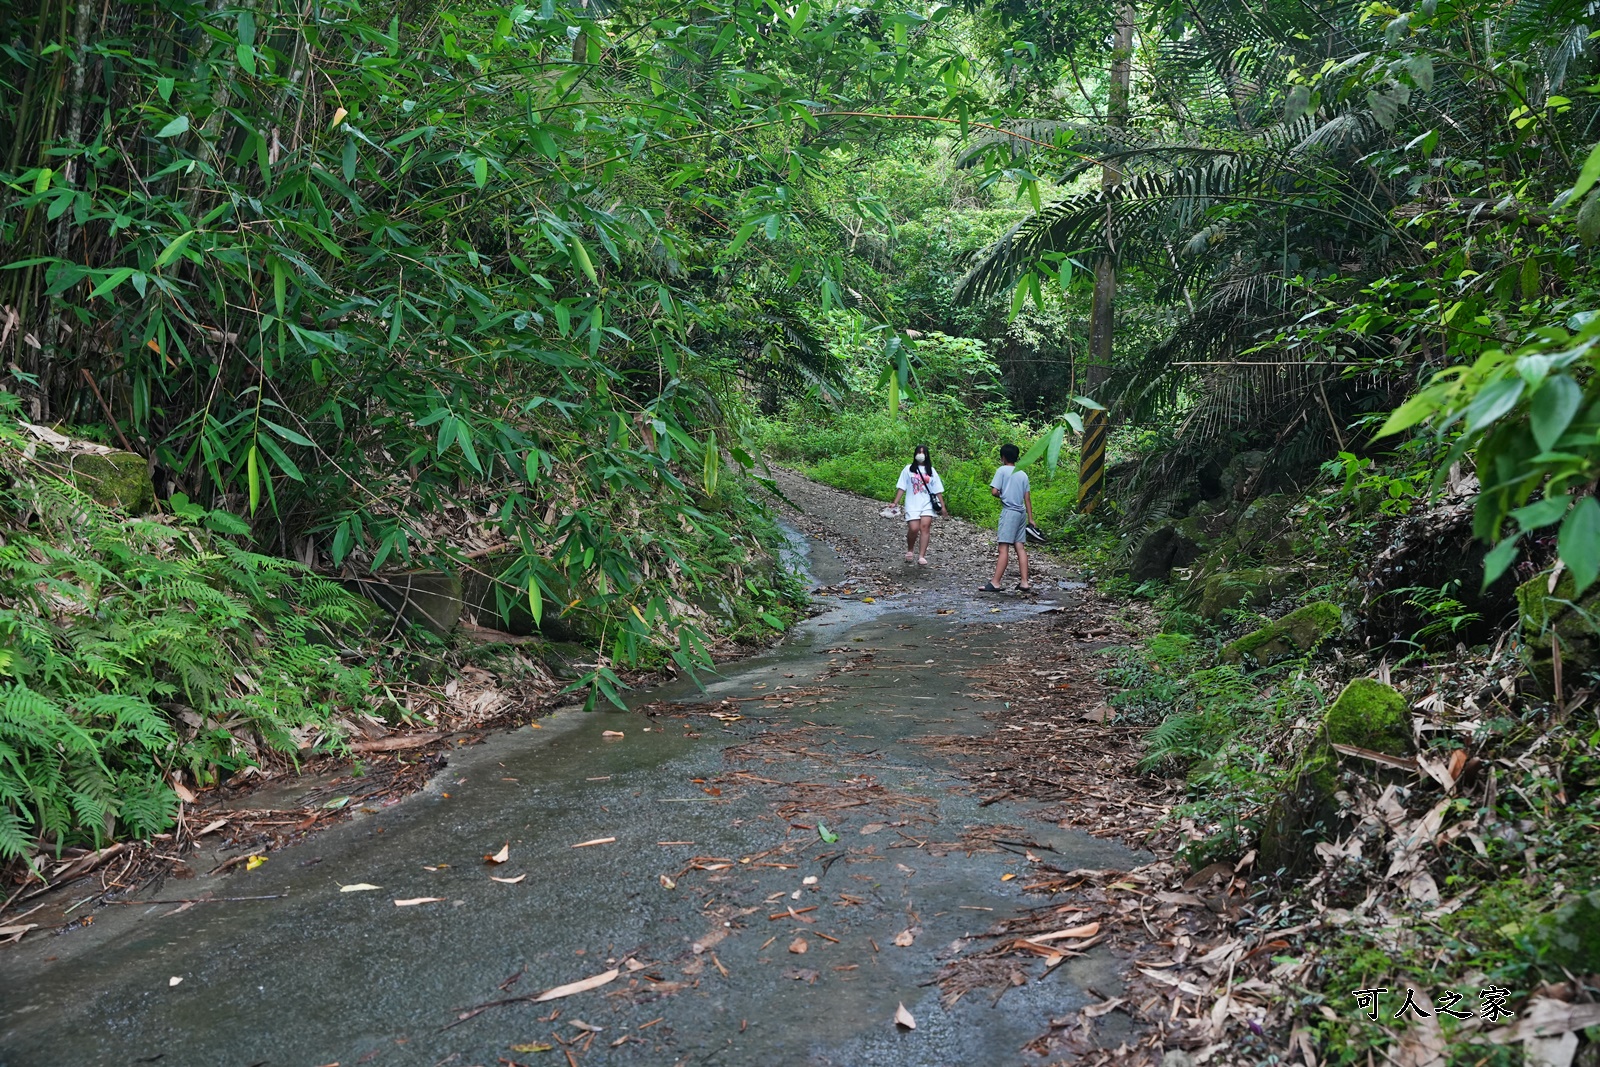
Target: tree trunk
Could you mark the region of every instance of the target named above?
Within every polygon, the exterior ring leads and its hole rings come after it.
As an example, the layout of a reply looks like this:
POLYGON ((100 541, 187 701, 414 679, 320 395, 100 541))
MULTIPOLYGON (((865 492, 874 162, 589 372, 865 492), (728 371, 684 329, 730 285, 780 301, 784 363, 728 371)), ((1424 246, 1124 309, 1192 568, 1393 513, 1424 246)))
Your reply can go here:
MULTIPOLYGON (((1088 397, 1104 404, 1103 389, 1109 375, 1113 351, 1115 286, 1115 243, 1110 202, 1106 205, 1106 250, 1096 263, 1085 384, 1088 397)), ((1131 3, 1125 3, 1118 9, 1109 90, 1108 124, 1117 127, 1127 125, 1131 85, 1131 61, 1135 13, 1131 3)), ((1106 411, 1089 411, 1080 462, 1078 503, 1081 511, 1092 514, 1101 500, 1105 445, 1110 422, 1106 411)), ((1102 191, 1108 194, 1122 183, 1121 169, 1110 161, 1102 167, 1102 191)))

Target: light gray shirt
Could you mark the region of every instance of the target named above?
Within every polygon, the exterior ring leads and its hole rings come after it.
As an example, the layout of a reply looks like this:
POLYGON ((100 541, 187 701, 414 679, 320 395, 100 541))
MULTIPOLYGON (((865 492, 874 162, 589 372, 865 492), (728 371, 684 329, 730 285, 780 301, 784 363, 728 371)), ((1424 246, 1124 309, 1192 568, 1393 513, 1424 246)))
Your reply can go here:
POLYGON ((1003 509, 1026 513, 1026 497, 1030 489, 1030 481, 1027 473, 1018 469, 1014 466, 1009 465, 998 468, 990 484, 994 488, 999 490, 1003 509))

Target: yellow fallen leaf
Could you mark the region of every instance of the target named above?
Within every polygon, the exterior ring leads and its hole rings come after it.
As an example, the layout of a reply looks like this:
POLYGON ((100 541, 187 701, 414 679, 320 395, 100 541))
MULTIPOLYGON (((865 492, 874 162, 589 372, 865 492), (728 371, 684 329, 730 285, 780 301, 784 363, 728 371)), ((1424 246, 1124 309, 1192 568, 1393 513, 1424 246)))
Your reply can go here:
POLYGON ((1001 876, 1001 881, 1008 881, 1014 879, 1017 875, 1014 873, 1006 873, 1001 876))
POLYGON ((620 974, 620 969, 614 969, 585 979, 552 988, 533 998, 533 1003, 538 1003, 561 998, 598 988, 614 980, 620 974))
POLYGON ((344 893, 368 891, 378 890, 383 887, 368 883, 354 883, 356 884, 340 885, 340 892, 344 893))
POLYGON ((484 858, 485 863, 494 864, 502 864, 508 861, 509 857, 509 842, 503 848, 493 855, 485 855, 484 858))
POLYGON ((417 897, 419 898, 397 899, 394 902, 395 905, 401 907, 413 906, 427 903, 442 902, 446 898, 432 897, 417 897))
POLYGON ((254 870, 266 863, 268 858, 263 855, 251 855, 246 862, 246 871, 254 870))
POLYGON ((334 113, 330 128, 337 128, 344 120, 348 114, 347 108, 342 107, 338 107, 334 113))
POLYGON ((526 873, 514 877, 506 878, 491 876, 491 880, 504 884, 517 884, 521 882, 527 877, 526 873))
POLYGON ((550 1044, 532 1043, 520 1044, 510 1046, 510 1051, 521 1053, 534 1053, 552 1051, 554 1047, 550 1044))
POLYGON ((875 602, 875 598, 868 596, 869 597, 864 597, 862 602, 870 604, 875 602))
POLYGON ((916 1030, 916 1022, 913 1015, 908 1011, 902 1003, 898 1003, 894 1018, 895 1024, 908 1030, 916 1030))

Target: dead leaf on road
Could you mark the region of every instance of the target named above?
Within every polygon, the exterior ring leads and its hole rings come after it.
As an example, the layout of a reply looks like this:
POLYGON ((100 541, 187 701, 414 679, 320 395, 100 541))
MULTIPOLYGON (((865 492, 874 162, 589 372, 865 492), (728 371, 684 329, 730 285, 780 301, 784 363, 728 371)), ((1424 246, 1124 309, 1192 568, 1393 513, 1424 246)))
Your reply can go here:
POLYGON ((0 944, 9 944, 20 940, 28 931, 38 927, 37 923, 30 923, 0 927, 0 944))
POLYGON ((614 843, 617 839, 614 837, 603 837, 589 840, 575 844, 569 847, 576 848, 581 848, 594 846, 604 844, 614 843))
POLYGON ((491 880, 504 884, 508 884, 512 885, 520 883, 527 877, 526 873, 514 877, 506 878, 494 876, 490 876, 491 880))
POLYGON ((1082 1011, 1082 1015, 1087 1018, 1096 1018, 1109 1013, 1126 1002, 1126 998, 1114 998, 1098 1004, 1086 1007, 1082 1011))
POLYGON ((915 936, 911 929, 906 929, 894 937, 893 942, 896 946, 903 947, 909 947, 914 944, 915 936))
POLYGON ((1100 931, 1100 922, 1094 922, 1088 924, 1034 936, 1026 939, 1036 944, 1041 944, 1056 940, 1067 938, 1087 938, 1095 936, 1100 931))
POLYGON ((613 969, 606 972, 581 980, 552 988, 533 998, 534 1004, 562 998, 605 986, 619 976, 620 969, 613 969))
POLYGON ((524 1043, 510 1046, 510 1051, 521 1053, 534 1053, 552 1051, 554 1046, 549 1044, 537 1043, 524 1043))
POLYGON ((484 858, 484 862, 488 864, 503 864, 509 860, 509 843, 507 843, 498 852, 492 855, 485 854, 484 858))
POLYGON ((907 1030, 916 1030, 916 1022, 914 1017, 905 1007, 902 1003, 898 1003, 894 1018, 894 1024, 907 1030))
POLYGON ((355 884, 340 885, 340 892, 344 893, 368 891, 378 890, 383 887, 368 883, 355 883, 355 884))
POLYGON ((602 732, 601 738, 615 740, 624 738, 624 731, 606 730, 602 732))
POLYGON ((788 945, 788 951, 794 954, 803 954, 807 952, 809 948, 808 942, 802 937, 797 937, 788 945))
POLYGON ((397 899, 393 900, 395 905, 401 907, 413 906, 427 903, 442 902, 446 898, 432 897, 417 897, 419 898, 397 899))
POLYGON ((820 976, 818 971, 812 969, 790 968, 783 972, 783 977, 805 982, 809 984, 814 984, 820 976))

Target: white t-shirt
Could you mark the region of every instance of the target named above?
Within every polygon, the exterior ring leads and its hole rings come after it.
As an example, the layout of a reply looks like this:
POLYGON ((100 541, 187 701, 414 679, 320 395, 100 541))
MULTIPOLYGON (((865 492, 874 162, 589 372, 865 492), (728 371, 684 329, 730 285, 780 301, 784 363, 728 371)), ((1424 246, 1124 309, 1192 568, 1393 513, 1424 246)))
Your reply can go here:
POLYGON ((931 475, 924 475, 920 469, 915 471, 909 465, 903 469, 896 488, 905 494, 908 505, 914 497, 942 494, 944 489, 937 471, 933 469, 931 475))

